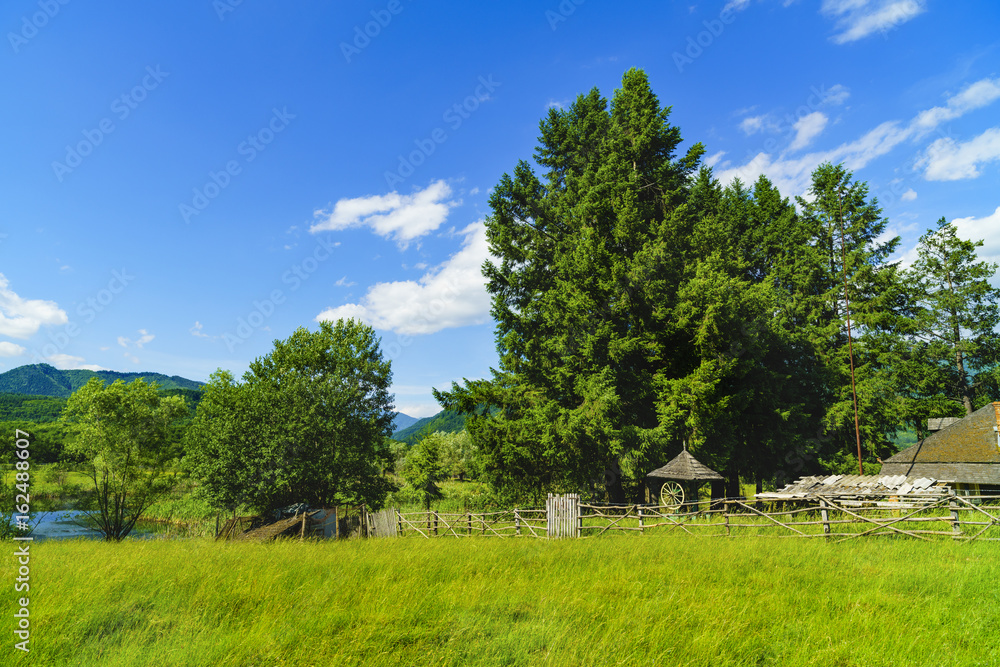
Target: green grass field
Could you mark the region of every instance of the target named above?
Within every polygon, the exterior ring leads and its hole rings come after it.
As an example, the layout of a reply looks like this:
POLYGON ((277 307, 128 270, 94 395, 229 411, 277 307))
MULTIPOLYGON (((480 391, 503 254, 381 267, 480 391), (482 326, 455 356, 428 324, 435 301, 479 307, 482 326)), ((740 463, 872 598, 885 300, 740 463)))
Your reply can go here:
MULTIPOLYGON (((834 545, 808 540, 621 535, 598 539, 553 541, 526 539, 352 540, 335 543, 287 541, 269 544, 217 544, 207 539, 131 541, 119 544, 81 541, 44 542, 31 546, 31 654, 15 661, 11 630, 4 631, 3 664, 70 665, 651 665, 994 665, 1000 663, 1000 553, 996 544, 879 539, 834 545)), ((13 557, 1 560, 2 581, 13 581, 13 557)), ((14 593, 3 596, 5 624, 11 625, 14 593)))

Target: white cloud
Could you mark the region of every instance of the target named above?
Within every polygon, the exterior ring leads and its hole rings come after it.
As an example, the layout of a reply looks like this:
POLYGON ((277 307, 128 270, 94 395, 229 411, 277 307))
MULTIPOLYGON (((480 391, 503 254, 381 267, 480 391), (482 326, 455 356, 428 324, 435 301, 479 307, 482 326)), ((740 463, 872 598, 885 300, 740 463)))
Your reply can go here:
POLYGON ((376 284, 370 288, 360 302, 328 309, 316 316, 316 321, 355 317, 376 328, 406 335, 434 333, 443 329, 479 324, 489 320, 490 299, 485 289, 485 281, 481 273, 481 265, 489 256, 484 223, 477 222, 460 231, 464 238, 462 249, 447 260, 421 277, 418 281, 400 281, 376 284))
POLYGON ((988 105, 1000 98, 1000 78, 996 79, 983 79, 968 86, 964 90, 948 99, 945 106, 934 107, 919 113, 913 123, 917 130, 932 130, 940 124, 957 118, 968 112, 988 105))
POLYGON ((22 355, 27 351, 24 347, 13 343, 4 341, 5 342, 0 342, 0 357, 13 357, 22 355))
POLYGON ((107 370, 100 366, 93 364, 86 364, 82 362, 86 361, 81 357, 74 356, 60 353, 47 357, 46 361, 53 366, 61 370, 74 370, 81 369, 97 371, 107 370))
POLYGON ((911 201, 916 200, 918 196, 916 192, 911 188, 904 193, 900 197, 901 201, 911 201))
MULTIPOLYGON (((763 173, 782 191, 792 195, 804 193, 809 188, 811 172, 822 162, 843 163, 850 170, 855 171, 864 167, 877 158, 888 153, 905 141, 923 136, 939 124, 986 105, 997 99, 992 92, 994 86, 1000 86, 1000 79, 981 79, 947 100, 944 112, 921 111, 907 123, 896 120, 883 122, 854 141, 844 143, 830 150, 809 153, 796 158, 776 157, 761 151, 744 164, 730 167, 718 173, 718 179, 724 184, 737 177, 745 183, 752 183, 763 173)), ((956 147, 951 139, 939 140, 931 146, 936 150, 933 161, 926 155, 922 164, 929 167, 924 177, 930 180, 951 180, 978 176, 977 163, 988 161, 995 152, 995 145, 990 134, 995 128, 967 143, 956 147), (952 179, 932 179, 931 174, 954 174, 952 179), (930 169, 931 165, 940 163, 940 171, 930 169)))
POLYGON ((349 281, 346 275, 341 278, 337 280, 334 284, 339 287, 350 287, 356 285, 357 282, 349 281))
POLYGON ((950 181, 975 178, 981 175, 980 165, 1000 159, 1000 126, 985 131, 980 135, 964 143, 958 143, 949 137, 938 139, 929 146, 924 155, 917 163, 918 168, 924 168, 924 176, 927 181, 950 181))
POLYGON ((837 19, 837 28, 840 32, 831 38, 836 44, 843 44, 865 38, 877 32, 885 33, 891 29, 911 20, 925 11, 925 0, 824 0, 821 10, 823 14, 837 19))
POLYGON ((439 180, 432 183, 426 188, 409 195, 400 195, 396 191, 388 194, 339 200, 330 211, 318 211, 314 214, 320 221, 310 227, 310 232, 341 230, 353 227, 368 226, 380 236, 394 239, 402 246, 437 229, 447 218, 450 208, 459 203, 447 200, 451 195, 451 189, 445 181, 439 180))
MULTIPOLYGON (((985 245, 977 250, 980 259, 994 263, 1000 263, 1000 236, 997 232, 1000 228, 1000 205, 992 214, 981 218, 970 217, 953 219, 952 222, 956 228, 959 237, 973 241, 983 240, 985 245)), ((996 274, 992 283, 997 284, 1000 280, 1000 274, 996 274)))
POLYGON ((765 116, 757 116, 753 117, 746 117, 740 124, 740 128, 746 135, 751 135, 763 129, 765 116))
POLYGON ((841 105, 851 96, 848 88, 841 84, 836 84, 823 92, 825 92, 821 103, 829 104, 835 106, 841 105))
POLYGON ((707 167, 711 168, 718 164, 722 158, 726 153, 725 151, 720 151, 704 159, 704 163, 707 167))
POLYGON ((59 325, 68 323, 68 318, 65 312, 53 301, 37 300, 27 300, 22 298, 9 288, 9 281, 0 273, 0 334, 14 338, 26 339, 35 334, 42 325, 59 325))
MULTIPOLYGON (((137 331, 141 336, 136 340, 134 341, 126 337, 121 336, 116 340, 120 346, 127 348, 133 346, 141 350, 145 344, 151 342, 155 337, 154 335, 150 334, 144 328, 137 331)), ((192 327, 192 333, 194 333, 193 329, 196 327, 200 330, 201 326, 197 321, 195 327, 192 327)))
POLYGON ((412 417, 420 418, 431 417, 443 410, 439 404, 431 402, 425 402, 421 403, 412 403, 396 404, 396 411, 412 417))
POLYGON ((794 124, 795 136, 788 150, 795 151, 804 148, 810 144, 814 138, 820 134, 825 128, 828 122, 828 117, 820 111, 815 111, 802 117, 794 124))
MULTIPOLYGON (((203 326, 200 321, 196 321, 194 325, 188 330, 193 336, 198 337, 209 339, 216 338, 207 334, 203 333, 203 326)), ((121 340, 119 338, 119 343, 121 340)))

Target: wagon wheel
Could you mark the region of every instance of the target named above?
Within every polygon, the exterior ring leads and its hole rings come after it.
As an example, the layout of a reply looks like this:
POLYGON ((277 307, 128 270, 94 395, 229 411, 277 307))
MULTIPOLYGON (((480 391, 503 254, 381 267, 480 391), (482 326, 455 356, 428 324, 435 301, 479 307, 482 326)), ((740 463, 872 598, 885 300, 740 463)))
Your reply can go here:
POLYGON ((678 482, 672 481, 668 481, 661 486, 660 497, 660 505, 671 510, 675 510, 681 506, 684 502, 684 492, 682 487, 678 482))

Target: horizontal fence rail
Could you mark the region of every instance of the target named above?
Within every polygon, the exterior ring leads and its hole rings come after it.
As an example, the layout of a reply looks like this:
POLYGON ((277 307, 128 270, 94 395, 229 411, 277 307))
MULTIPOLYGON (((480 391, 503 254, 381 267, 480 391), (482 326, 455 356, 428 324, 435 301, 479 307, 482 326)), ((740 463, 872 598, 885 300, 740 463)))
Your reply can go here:
POLYGON ((545 508, 518 508, 486 512, 396 512, 398 533, 402 536, 443 537, 595 537, 615 532, 688 534, 710 537, 729 537, 743 535, 778 537, 822 538, 839 541, 876 536, 892 536, 919 539, 947 538, 970 541, 1000 541, 1000 496, 880 496, 843 498, 819 496, 809 500, 754 501, 741 498, 691 502, 669 507, 647 504, 593 504, 580 502, 578 496, 550 497, 545 508))

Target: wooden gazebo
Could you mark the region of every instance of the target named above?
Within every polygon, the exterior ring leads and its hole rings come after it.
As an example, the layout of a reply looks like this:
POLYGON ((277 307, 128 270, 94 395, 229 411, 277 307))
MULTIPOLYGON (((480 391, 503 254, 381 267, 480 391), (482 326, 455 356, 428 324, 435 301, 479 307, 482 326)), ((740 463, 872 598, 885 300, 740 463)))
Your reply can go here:
POLYGON ((677 507, 684 503, 686 496, 696 498, 697 489, 705 482, 725 482, 720 474, 701 463, 687 451, 686 446, 680 454, 665 465, 648 473, 646 477, 646 502, 654 502, 658 499, 660 504, 669 507, 677 507))

